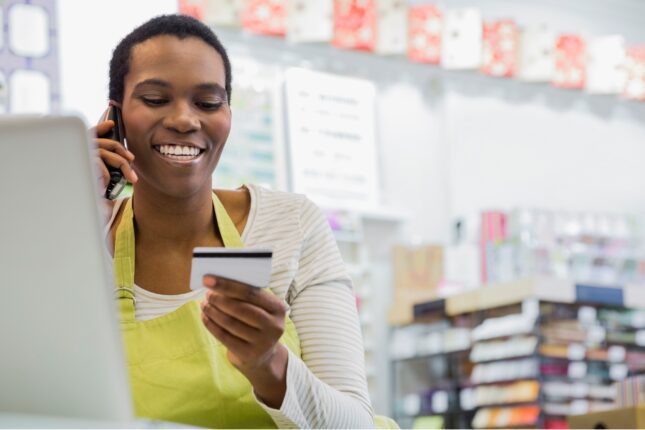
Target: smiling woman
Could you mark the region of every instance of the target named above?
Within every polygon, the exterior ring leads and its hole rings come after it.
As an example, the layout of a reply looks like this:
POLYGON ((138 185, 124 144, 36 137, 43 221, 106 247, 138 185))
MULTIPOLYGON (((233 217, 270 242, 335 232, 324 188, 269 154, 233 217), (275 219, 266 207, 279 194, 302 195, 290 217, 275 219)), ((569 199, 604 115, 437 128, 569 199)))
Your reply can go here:
MULTIPOLYGON (((132 198, 109 202, 112 210, 108 230, 135 408, 140 416, 207 427, 239 427, 366 428, 375 425, 366 385, 363 348, 352 285, 323 213, 304 196, 267 190, 249 183, 236 190, 213 190, 212 177, 231 129, 231 68, 225 49, 209 28, 187 16, 169 15, 153 19, 133 31, 116 47, 110 66, 110 104, 121 109, 128 149, 108 139, 97 138, 98 156, 106 180, 107 166, 119 168, 134 185, 132 198), (261 289, 207 275, 202 291, 189 290, 192 249, 199 246, 269 248, 273 249, 273 266, 269 289, 261 289)), ((98 137, 111 129, 115 124, 109 120, 96 126, 98 137)))

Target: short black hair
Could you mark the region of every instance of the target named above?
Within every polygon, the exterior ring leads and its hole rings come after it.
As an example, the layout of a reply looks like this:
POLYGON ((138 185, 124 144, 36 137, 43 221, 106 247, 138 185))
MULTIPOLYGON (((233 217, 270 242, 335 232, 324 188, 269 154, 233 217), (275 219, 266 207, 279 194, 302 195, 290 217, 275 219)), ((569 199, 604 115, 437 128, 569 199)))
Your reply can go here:
POLYGON ((109 69, 109 99, 119 102, 123 102, 125 77, 129 71, 132 47, 154 37, 164 35, 170 35, 182 39, 193 37, 199 38, 217 51, 223 60, 225 71, 225 87, 229 105, 231 101, 231 86, 232 76, 230 62, 226 50, 212 30, 200 21, 185 15, 173 14, 169 15, 163 15, 153 18, 136 28, 124 38, 120 42, 113 51, 109 69))

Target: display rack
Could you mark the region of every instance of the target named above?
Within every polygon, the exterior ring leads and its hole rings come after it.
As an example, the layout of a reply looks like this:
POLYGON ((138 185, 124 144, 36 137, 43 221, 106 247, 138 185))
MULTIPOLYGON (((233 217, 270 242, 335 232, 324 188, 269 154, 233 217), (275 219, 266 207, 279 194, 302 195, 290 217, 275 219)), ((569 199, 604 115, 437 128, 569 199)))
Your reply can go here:
POLYGON ((411 427, 420 416, 439 416, 446 428, 566 428, 567 416, 612 408, 615 395, 614 382, 645 370, 645 312, 633 308, 645 308, 644 304, 634 293, 638 287, 615 288, 569 283, 559 280, 540 279, 482 288, 478 291, 415 305, 415 324, 396 328, 393 334, 392 368, 395 417, 402 427, 411 427))

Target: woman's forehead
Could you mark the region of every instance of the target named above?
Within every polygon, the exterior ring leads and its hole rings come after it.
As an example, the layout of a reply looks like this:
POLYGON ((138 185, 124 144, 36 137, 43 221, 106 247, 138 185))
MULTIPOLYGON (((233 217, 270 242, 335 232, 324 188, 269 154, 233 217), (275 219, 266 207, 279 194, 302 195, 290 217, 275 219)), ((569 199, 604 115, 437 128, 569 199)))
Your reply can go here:
POLYGON ((224 85, 226 73, 224 63, 221 56, 213 47, 197 37, 189 37, 181 39, 175 36, 163 35, 154 37, 134 46, 131 53, 128 77, 138 80, 145 74, 144 80, 153 77, 160 78, 164 77, 168 78, 173 76, 196 77, 202 76, 209 81, 220 81, 224 85))

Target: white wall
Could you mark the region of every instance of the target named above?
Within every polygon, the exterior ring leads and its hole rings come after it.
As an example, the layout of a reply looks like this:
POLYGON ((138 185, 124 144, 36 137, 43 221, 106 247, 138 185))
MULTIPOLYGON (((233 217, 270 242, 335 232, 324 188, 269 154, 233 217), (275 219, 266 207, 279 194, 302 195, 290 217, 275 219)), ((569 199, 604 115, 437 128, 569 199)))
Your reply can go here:
POLYGON ((62 110, 80 114, 91 124, 95 124, 107 105, 108 97, 108 67, 112 52, 120 40, 138 25, 157 15, 178 12, 178 0, 120 0, 100 1, 58 0, 58 20, 60 51, 61 101, 62 110))

